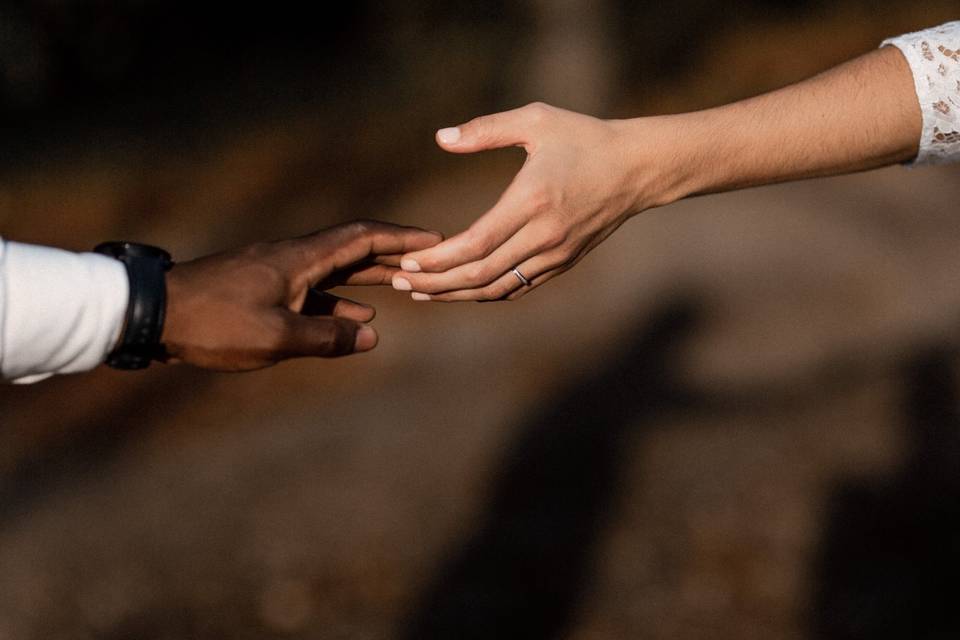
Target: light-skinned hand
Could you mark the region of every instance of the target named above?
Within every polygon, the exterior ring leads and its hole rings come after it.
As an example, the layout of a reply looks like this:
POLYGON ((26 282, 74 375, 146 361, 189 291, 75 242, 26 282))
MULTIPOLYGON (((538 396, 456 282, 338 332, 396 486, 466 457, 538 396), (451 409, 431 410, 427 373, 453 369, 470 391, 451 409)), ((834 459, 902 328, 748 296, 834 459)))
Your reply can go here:
POLYGON ((480 117, 458 127, 439 130, 436 137, 439 145, 451 153, 468 153, 513 146, 523 147, 527 154, 526 161, 498 202, 469 228, 434 247, 406 254, 401 263, 403 271, 393 277, 393 287, 412 292, 414 299, 443 301, 516 299, 572 267, 634 213, 657 204, 661 190, 649 187, 656 173, 642 174, 629 159, 633 137, 621 130, 621 121, 607 121, 537 103, 502 113, 480 117), (531 282, 527 287, 511 270, 515 267, 531 282))
POLYGON ((603 120, 539 104, 478 118, 458 127, 439 130, 436 141, 451 153, 467 153, 512 146, 523 147, 527 160, 497 203, 466 230, 433 247, 408 253, 400 264, 404 271, 393 277, 394 288, 410 291, 417 300, 497 300, 518 298, 573 266, 632 215, 691 195, 713 193, 785 181, 860 171, 916 158, 924 121, 908 62, 897 48, 886 45, 802 82, 759 96, 702 111, 624 120, 603 120), (511 271, 514 267, 531 283, 527 286, 511 271))

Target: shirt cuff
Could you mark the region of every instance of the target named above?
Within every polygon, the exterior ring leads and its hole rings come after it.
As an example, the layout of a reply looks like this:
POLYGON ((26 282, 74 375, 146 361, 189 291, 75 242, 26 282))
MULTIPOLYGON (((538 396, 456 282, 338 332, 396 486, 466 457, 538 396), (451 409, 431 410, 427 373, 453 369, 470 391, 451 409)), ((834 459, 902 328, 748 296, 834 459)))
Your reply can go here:
POLYGON ((915 165, 946 164, 960 161, 960 55, 960 22, 950 22, 937 27, 885 40, 880 46, 894 46, 903 54, 910 67, 914 82, 914 87, 922 115, 922 129, 917 158, 906 164, 915 165))
POLYGON ((0 240, 0 377, 18 383, 32 383, 55 374, 76 373, 94 368, 103 361, 116 344, 123 328, 129 297, 129 281, 124 264, 114 259, 94 253, 74 253, 58 249, 0 240))

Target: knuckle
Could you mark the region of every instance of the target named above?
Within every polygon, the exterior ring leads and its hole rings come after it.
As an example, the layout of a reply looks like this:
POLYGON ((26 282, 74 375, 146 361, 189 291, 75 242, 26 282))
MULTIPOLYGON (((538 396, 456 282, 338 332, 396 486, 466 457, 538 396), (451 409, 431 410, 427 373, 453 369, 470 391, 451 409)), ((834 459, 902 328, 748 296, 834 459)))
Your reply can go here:
POLYGON ((538 185, 530 189, 528 196, 530 204, 539 212, 548 211, 553 208, 554 200, 553 195, 548 187, 544 185, 538 185))
POLYGON ((542 224, 541 235, 544 249, 552 249, 560 247, 568 240, 569 234, 568 228, 564 221, 556 217, 552 217, 545 220, 542 224))
POLYGON ((465 268, 465 276, 469 283, 476 286, 485 282, 488 277, 489 267, 484 263, 480 262, 469 265, 465 268))
POLYGON ((494 301, 499 300, 502 296, 502 294, 498 292, 497 288, 493 286, 488 286, 480 289, 478 299, 484 301, 494 301))
POLYGON ((246 246, 239 250, 239 257, 247 260, 251 262, 261 262, 273 253, 274 249, 274 244, 267 242, 256 242, 246 246))
POLYGON ((554 198, 550 189, 545 184, 534 184, 523 187, 519 194, 521 199, 530 210, 535 213, 544 213, 549 211, 553 208, 554 202, 554 198))
POLYGON ((576 261, 577 257, 577 253, 571 249, 564 248, 558 251, 556 258, 554 261, 553 269, 558 270, 565 270, 570 268, 576 261))
POLYGON ((471 120, 461 127, 463 134, 469 137, 473 142, 482 144, 488 141, 490 137, 490 126, 489 119, 485 117, 479 117, 471 120))
POLYGON ((474 259, 487 254, 492 247, 492 240, 489 234, 476 225, 472 225, 465 233, 467 242, 469 247, 466 253, 467 256, 474 259))
MULTIPOLYGON (((404 258, 408 258, 416 261, 421 268, 424 274, 436 271, 441 262, 434 252, 428 251, 424 253, 417 253, 407 254, 404 258)), ((404 277, 408 279, 414 275, 422 275, 418 273, 411 274, 404 271, 404 277)))
POLYGON ((358 219, 345 224, 348 232, 353 235, 364 236, 373 232, 376 223, 371 220, 363 219, 358 219))
POLYGON ((253 283, 262 290, 274 290, 285 289, 289 283, 287 274, 271 261, 266 259, 265 254, 259 251, 254 251, 245 256, 249 259, 242 261, 245 263, 242 270, 244 280, 253 283))
POLYGON ((529 104, 524 107, 527 117, 531 124, 541 124, 549 118, 553 111, 553 107, 542 102, 537 101, 529 104))

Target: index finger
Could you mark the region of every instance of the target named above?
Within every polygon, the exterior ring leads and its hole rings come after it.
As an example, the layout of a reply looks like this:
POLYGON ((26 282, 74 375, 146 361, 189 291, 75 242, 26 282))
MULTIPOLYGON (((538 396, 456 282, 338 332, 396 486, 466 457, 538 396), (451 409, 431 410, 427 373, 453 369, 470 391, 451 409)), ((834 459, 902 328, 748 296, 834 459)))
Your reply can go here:
POLYGON ((310 281, 316 281, 334 272, 350 266, 372 256, 402 254, 432 247, 443 239, 441 234, 413 227, 396 225, 379 221, 361 220, 340 225, 297 239, 298 253, 298 268, 307 271, 310 281))

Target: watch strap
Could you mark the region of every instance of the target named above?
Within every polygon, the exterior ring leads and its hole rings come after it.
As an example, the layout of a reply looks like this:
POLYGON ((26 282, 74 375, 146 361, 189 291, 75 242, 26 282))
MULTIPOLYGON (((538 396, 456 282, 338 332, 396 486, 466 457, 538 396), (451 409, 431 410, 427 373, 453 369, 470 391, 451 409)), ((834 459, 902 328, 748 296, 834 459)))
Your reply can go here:
POLYGON ((118 259, 125 265, 129 278, 129 301, 123 334, 116 348, 107 356, 106 364, 117 369, 140 369, 148 367, 154 359, 164 359, 165 351, 161 342, 166 306, 166 287, 165 274, 173 264, 169 254, 165 251, 156 247, 126 242, 108 242, 97 246, 94 251, 118 259))

